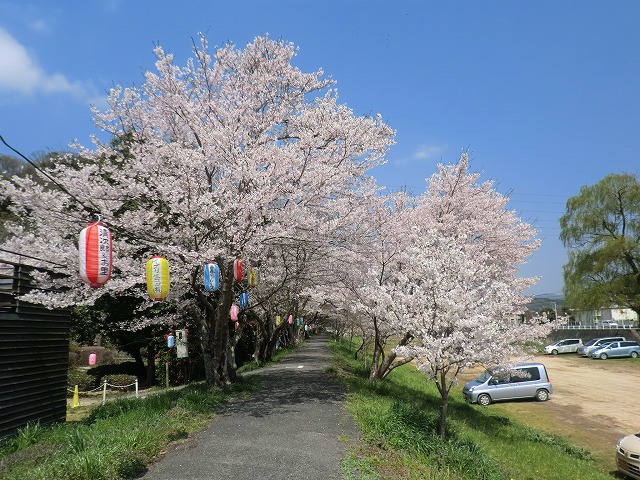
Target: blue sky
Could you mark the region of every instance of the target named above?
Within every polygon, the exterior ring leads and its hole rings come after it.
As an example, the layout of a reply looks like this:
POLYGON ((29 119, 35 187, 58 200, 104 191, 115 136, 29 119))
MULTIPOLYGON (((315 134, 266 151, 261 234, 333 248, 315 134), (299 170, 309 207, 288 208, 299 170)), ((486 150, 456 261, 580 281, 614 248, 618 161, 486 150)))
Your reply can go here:
MULTIPOLYGON (((94 132, 89 104, 104 105, 105 92, 115 84, 127 86, 143 83, 143 72, 153 68, 155 43, 174 54, 181 66, 191 54, 192 39, 205 32, 211 48, 231 42, 242 48, 259 34, 292 42, 300 48, 295 64, 306 72, 321 68, 337 82, 339 98, 358 114, 380 114, 398 133, 386 165, 373 171, 380 184, 420 193, 439 163, 454 163, 463 149, 470 153, 471 168, 487 180, 494 180, 499 191, 512 194, 509 206, 537 228, 543 245, 520 270, 523 275, 542 277, 530 294, 561 293, 566 251, 559 240, 559 220, 566 202, 583 185, 594 184, 610 172, 639 172, 638 137, 640 133, 640 4, 637 0, 595 1, 540 0, 374 1, 202 1, 164 2, 137 0, 0 1, 0 134, 13 146, 27 155, 66 149, 73 138, 88 146, 94 132)), ((0 143, 0 153, 12 153, 0 143)))

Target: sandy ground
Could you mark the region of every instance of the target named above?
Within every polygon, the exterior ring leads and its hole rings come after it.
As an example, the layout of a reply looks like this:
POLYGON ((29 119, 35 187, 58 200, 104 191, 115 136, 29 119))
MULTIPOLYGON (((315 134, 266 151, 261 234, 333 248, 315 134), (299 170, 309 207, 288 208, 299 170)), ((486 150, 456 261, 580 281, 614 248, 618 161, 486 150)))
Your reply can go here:
MULTIPOLYGON (((546 365, 554 390, 549 402, 506 402, 493 405, 487 408, 496 407, 521 418, 522 422, 536 428, 561 435, 573 443, 592 452, 600 462, 614 469, 615 446, 618 439, 628 434, 640 432, 640 360, 620 359, 597 360, 581 357, 575 354, 539 355, 536 360, 546 365)), ((465 374, 463 382, 475 377, 477 372, 465 374)))

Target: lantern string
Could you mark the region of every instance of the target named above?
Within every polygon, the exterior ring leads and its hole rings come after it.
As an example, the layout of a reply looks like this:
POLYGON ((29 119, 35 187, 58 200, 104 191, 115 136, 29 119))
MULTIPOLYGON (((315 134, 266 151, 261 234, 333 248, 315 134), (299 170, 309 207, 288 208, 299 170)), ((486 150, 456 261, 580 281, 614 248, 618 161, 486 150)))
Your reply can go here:
POLYGON ((51 261, 39 258, 39 257, 32 256, 22 253, 15 252, 7 249, 1 248, 0 247, 0 251, 8 253, 19 256, 20 257, 24 257, 36 260, 43 262, 52 264, 59 267, 66 267, 66 265, 61 264, 51 261))
POLYGON ((62 191, 68 195, 87 211, 90 213, 96 213, 96 208, 88 207, 75 196, 71 193, 63 186, 59 183, 51 176, 19 151, 10 145, 6 142, 2 135, 0 135, 0 141, 11 150, 25 160, 38 171, 47 178, 54 184, 62 191))

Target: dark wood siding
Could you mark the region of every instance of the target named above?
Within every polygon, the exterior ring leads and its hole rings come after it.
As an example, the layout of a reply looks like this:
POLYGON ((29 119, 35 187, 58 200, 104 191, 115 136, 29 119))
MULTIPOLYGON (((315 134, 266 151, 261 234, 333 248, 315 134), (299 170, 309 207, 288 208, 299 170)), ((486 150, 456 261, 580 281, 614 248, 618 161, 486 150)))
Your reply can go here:
POLYGON ((45 424, 64 421, 66 417, 68 355, 70 322, 68 310, 51 310, 40 306, 28 304, 18 299, 17 295, 28 291, 33 288, 29 274, 33 267, 1 261, 0 266, 0 438, 9 435, 30 422, 39 422, 45 424))

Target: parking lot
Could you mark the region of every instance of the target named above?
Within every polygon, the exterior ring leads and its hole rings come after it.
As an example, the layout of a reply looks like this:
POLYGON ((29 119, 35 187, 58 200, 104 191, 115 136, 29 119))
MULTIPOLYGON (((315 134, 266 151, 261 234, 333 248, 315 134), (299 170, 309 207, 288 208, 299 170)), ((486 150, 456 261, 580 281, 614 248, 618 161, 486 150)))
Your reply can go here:
MULTIPOLYGON (((535 360, 545 364, 553 386, 554 392, 549 401, 543 403, 532 401, 498 403, 484 408, 491 408, 504 411, 517 417, 523 423, 536 428, 565 437, 571 442, 592 452, 599 462, 614 471, 615 444, 620 437, 640 431, 640 360, 620 359, 596 360, 580 357, 572 353, 556 355, 538 355, 535 360)), ((475 377, 481 371, 469 372, 459 379, 461 384, 475 377)))
POLYGON ((569 425, 575 424, 577 428, 593 430, 599 436, 607 437, 614 445, 619 437, 640 431, 640 409, 638 403, 640 399, 640 360, 613 359, 605 360, 597 360, 581 357, 571 353, 560 355, 539 355, 538 360, 546 365, 554 388, 550 411, 560 421, 569 425))

